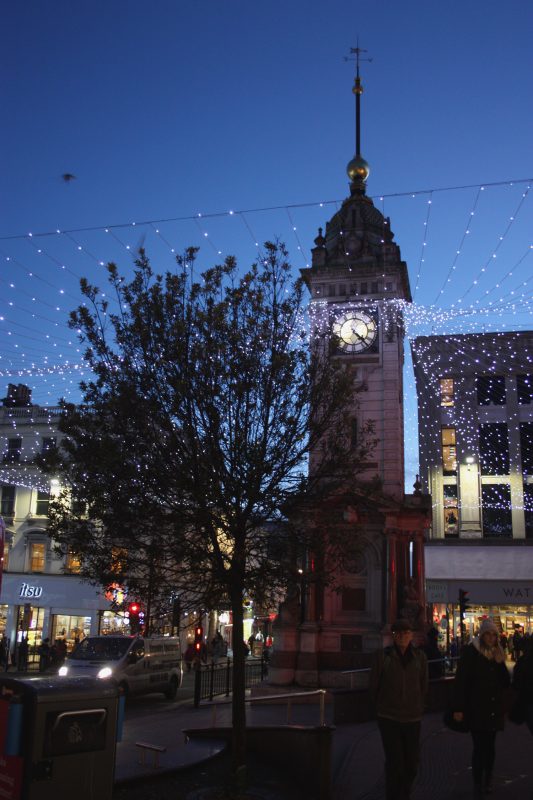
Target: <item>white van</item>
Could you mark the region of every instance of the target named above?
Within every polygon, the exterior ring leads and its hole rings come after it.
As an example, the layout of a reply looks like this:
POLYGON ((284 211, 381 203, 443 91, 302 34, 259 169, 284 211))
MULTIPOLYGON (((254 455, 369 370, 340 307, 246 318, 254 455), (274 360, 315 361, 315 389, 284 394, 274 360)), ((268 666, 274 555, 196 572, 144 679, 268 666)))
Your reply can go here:
POLYGON ((88 636, 75 647, 59 670, 58 675, 71 677, 88 676, 116 681, 126 694, 144 694, 154 692, 162 692, 167 699, 173 700, 182 682, 182 667, 180 641, 177 637, 146 637, 116 635, 88 636))

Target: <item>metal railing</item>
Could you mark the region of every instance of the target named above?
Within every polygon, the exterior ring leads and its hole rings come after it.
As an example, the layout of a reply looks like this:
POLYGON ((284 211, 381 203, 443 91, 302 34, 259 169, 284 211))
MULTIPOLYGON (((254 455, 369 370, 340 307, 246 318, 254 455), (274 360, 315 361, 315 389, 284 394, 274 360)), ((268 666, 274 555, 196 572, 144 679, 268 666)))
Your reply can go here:
MULTIPOLYGON (((441 658, 428 660, 429 678, 439 678, 454 675, 455 673, 459 656, 446 656, 441 658)), ((355 686, 355 679, 356 675, 365 673, 370 674, 371 668, 369 667, 352 670, 342 671, 341 674, 350 676, 350 689, 359 688, 355 686)))
MULTIPOLYGON (((287 702, 287 713, 286 724, 290 726, 292 717, 292 701, 294 698, 313 697, 318 697, 319 701, 319 726, 325 727, 325 703, 326 689, 318 689, 305 692, 295 692, 261 696, 256 696, 252 698, 246 698, 244 703, 248 704, 252 703, 271 702, 277 700, 282 700, 287 702)), ((232 701, 222 701, 215 703, 212 707, 212 727, 216 727, 217 719, 217 710, 219 706, 228 705, 232 701)))
MULTIPOLYGON (((198 707, 202 700, 212 701, 215 696, 229 696, 233 687, 233 661, 228 658, 224 662, 220 662, 202 665, 195 670, 194 693, 194 706, 198 707)), ((248 689, 264 680, 268 673, 268 666, 266 660, 262 658, 253 658, 247 660, 245 664, 245 688, 248 689)))

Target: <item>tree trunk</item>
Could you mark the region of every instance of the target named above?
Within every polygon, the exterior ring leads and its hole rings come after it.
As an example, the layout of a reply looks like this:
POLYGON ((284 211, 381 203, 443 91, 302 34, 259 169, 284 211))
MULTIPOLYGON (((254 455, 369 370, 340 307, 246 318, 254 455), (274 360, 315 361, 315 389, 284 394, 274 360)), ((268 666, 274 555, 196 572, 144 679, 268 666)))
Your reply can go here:
POLYGON ((235 591, 231 598, 233 621, 233 682, 232 705, 232 761, 233 775, 236 790, 244 788, 246 781, 246 719, 245 696, 245 652, 243 638, 243 598, 242 591, 235 591))

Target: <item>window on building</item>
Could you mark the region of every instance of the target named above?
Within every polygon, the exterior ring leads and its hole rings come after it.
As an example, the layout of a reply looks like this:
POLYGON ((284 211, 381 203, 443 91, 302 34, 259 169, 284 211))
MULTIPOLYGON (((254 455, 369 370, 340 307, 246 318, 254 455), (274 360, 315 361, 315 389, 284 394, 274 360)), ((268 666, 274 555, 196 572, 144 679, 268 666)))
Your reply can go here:
POLYGON ((4 545, 3 557, 2 562, 2 571, 5 571, 9 569, 9 556, 10 548, 9 543, 6 542, 4 545))
POLYGON ((48 512, 50 497, 50 493, 43 491, 37 491, 36 510, 36 516, 48 516, 48 512))
POLYGON ((518 403, 524 405, 533 403, 533 374, 520 374, 516 376, 517 386, 517 393, 518 403))
POLYGON ((528 475, 533 475, 533 422, 525 422, 520 424, 520 438, 521 456, 522 472, 528 475))
POLYGON ((350 588, 346 587, 342 589, 341 597, 342 609, 344 611, 365 611, 366 605, 366 593, 364 588, 350 588))
POLYGON ((453 378, 441 378, 440 381, 440 405, 443 407, 450 407, 454 405, 454 382, 453 378))
POLYGON ((394 283, 389 281, 385 283, 385 290, 388 291, 393 291, 394 289, 394 283))
POLYGON ((328 285, 328 296, 331 297, 335 297, 336 295, 336 285, 332 284, 328 285))
POLYGON ((69 550, 66 557, 65 564, 65 571, 69 573, 76 574, 81 572, 81 559, 80 554, 72 550, 69 550))
POLYGON ((46 546, 45 543, 33 542, 30 545, 30 561, 29 568, 31 572, 43 572, 45 567, 45 559, 46 555, 45 550, 46 546))
POLYGON ((371 283, 371 293, 375 294, 379 292, 379 285, 378 281, 374 281, 372 282, 371 283))
POLYGON ((442 457, 443 471, 444 475, 452 475, 456 474, 457 470, 456 445, 456 432, 454 427, 445 427, 441 429, 442 457))
POLYGON ((339 295, 341 296, 345 296, 347 292, 346 291, 346 285, 342 284, 340 284, 339 287, 339 295))
POLYGON ((42 455, 46 455, 50 451, 56 448, 57 441, 56 437, 43 437, 42 442, 42 447, 41 451, 42 455))
POLYGON ((533 484, 524 484, 524 505, 525 527, 525 533, 527 538, 533 538, 533 484))
POLYGON ((16 486, 4 485, 1 488, 0 515, 7 517, 13 517, 15 512, 15 508, 16 486))
POLYGON ((443 493, 444 521, 444 533, 446 537, 457 537, 459 529, 458 524, 459 519, 458 508, 457 485, 444 485, 443 493))
POLYGON ((357 284, 353 283, 354 284, 350 284, 350 294, 357 294, 357 284))
POLYGON ((360 294, 367 294, 368 292, 368 283, 366 282, 362 282, 360 285, 360 294))
POLYGON ((477 401, 480 406, 495 405, 500 406, 506 404, 505 376, 487 375, 480 375, 476 377, 476 381, 477 401))
POLYGON ((7 452, 5 452, 2 459, 4 463, 18 463, 20 459, 22 447, 22 438, 17 437, 8 439, 8 447, 7 452))
POLYGON ((506 423, 487 423, 479 426, 479 443, 481 475, 507 475, 510 471, 510 464, 508 434, 508 428, 506 423))
POLYGON ((506 484, 491 484, 482 486, 482 503, 483 537, 512 537, 512 524, 511 497, 510 486, 506 484))
POLYGON ((357 418, 353 418, 351 421, 350 438, 351 448, 354 449, 357 447, 358 441, 358 422, 357 418))

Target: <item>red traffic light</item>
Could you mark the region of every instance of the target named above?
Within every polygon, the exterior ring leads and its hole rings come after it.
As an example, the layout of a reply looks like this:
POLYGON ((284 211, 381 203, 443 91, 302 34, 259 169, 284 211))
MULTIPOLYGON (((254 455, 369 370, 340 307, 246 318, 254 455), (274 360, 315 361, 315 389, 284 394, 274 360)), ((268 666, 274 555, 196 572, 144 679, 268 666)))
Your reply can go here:
POLYGON ((140 604, 136 602, 133 602, 129 604, 128 609, 130 615, 138 615, 140 612, 140 604))

